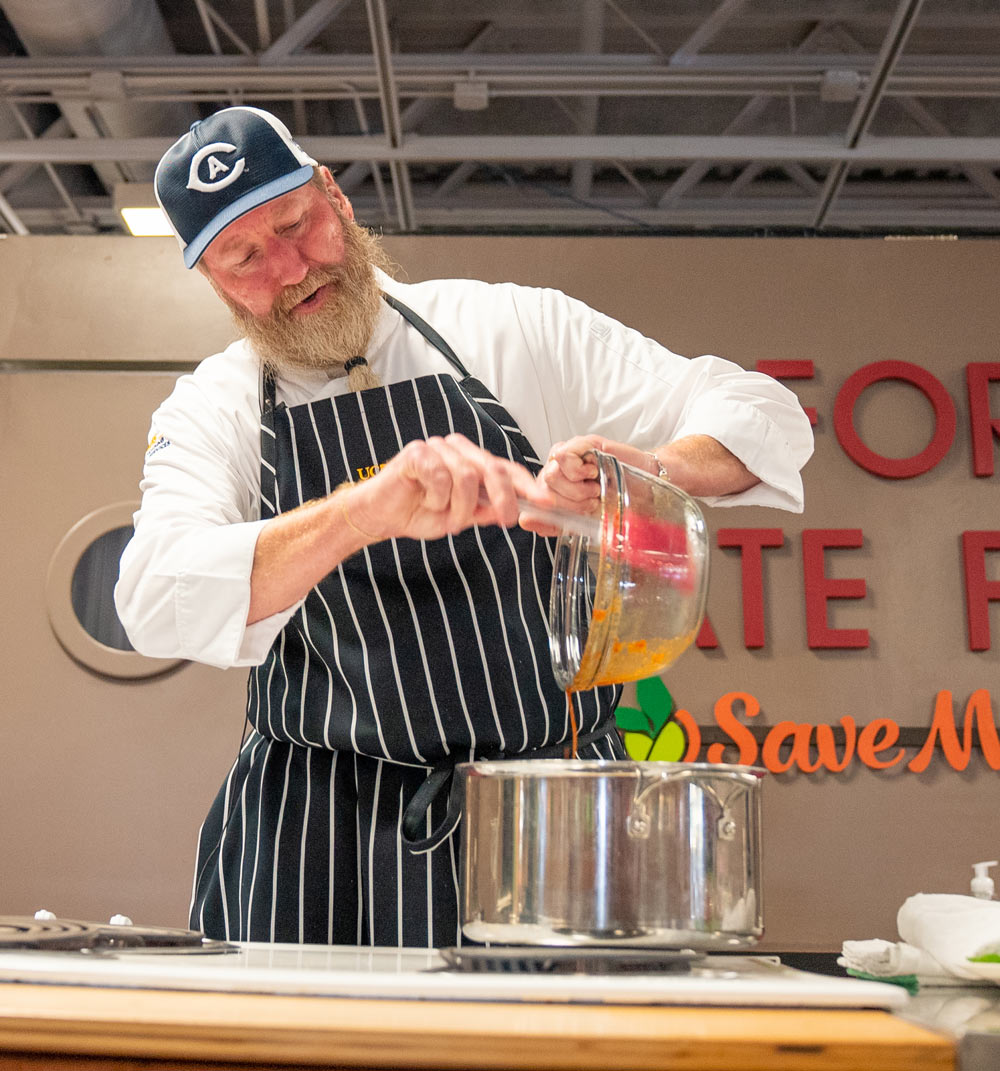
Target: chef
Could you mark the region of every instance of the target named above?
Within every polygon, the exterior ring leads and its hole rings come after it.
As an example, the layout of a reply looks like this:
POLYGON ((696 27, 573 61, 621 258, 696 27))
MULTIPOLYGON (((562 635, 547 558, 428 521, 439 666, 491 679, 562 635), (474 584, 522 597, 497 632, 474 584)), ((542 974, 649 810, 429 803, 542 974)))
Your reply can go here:
POLYGON ((276 116, 254 108, 232 106, 197 123, 164 154, 155 174, 156 194, 179 240, 186 267, 199 269, 231 311, 243 337, 187 374, 153 416, 133 537, 122 558, 115 603, 132 642, 142 654, 249 668, 246 739, 200 831, 190 923, 214 938, 294 942, 437 946, 459 943, 457 813, 446 787, 451 766, 476 757, 561 756, 575 727, 580 758, 624 758, 612 721, 619 687, 574 694, 571 711, 551 672, 545 626, 554 533, 516 501, 584 509, 598 496, 594 447, 671 481, 710 504, 759 504, 800 511, 803 500, 800 470, 813 448, 810 424, 792 394, 775 381, 715 357, 684 358, 558 291, 464 280, 397 283, 376 237, 360 226, 330 171, 305 154, 276 116))

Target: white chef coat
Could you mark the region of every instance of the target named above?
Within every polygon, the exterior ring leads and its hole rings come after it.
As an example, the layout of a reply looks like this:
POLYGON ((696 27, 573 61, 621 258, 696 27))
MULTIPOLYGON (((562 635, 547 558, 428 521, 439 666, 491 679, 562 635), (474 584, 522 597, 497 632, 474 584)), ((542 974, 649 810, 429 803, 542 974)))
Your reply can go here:
MULTIPOLYGON (((507 408, 542 460, 555 442, 589 432, 646 449, 693 433, 712 436, 739 458, 761 483, 741 494, 703 500, 710 505, 767 505, 798 512, 804 507, 800 470, 813 450, 812 429, 795 396, 777 381, 711 355, 687 359, 559 291, 465 280, 442 280, 406 285, 381 276, 383 288, 415 311, 448 341, 468 369, 507 408)), ((191 659, 222 667, 258 665, 298 605, 247 626, 253 551, 262 524, 259 505, 260 366, 250 346, 241 339, 179 379, 173 392, 153 415, 133 538, 123 554, 115 596, 118 613, 135 648, 148 656, 191 659)), ((385 384, 428 374, 455 374, 446 359, 386 305, 380 312, 366 357, 385 384)), ((298 374, 279 379, 277 399, 290 407, 348 391, 345 376, 298 374)))

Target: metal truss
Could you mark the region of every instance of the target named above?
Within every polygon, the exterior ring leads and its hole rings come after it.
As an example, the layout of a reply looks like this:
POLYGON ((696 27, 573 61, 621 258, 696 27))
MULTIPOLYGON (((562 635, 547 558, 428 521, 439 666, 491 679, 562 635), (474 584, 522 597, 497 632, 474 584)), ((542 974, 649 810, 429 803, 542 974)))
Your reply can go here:
MULTIPOLYGON (((308 151, 334 168, 361 218, 382 230, 409 233, 434 230, 674 232, 894 231, 1000 233, 1000 5, 976 0, 786 0, 690 0, 682 5, 640 0, 579 0, 547 6, 516 2, 499 14, 492 5, 434 0, 422 4, 426 37, 415 36, 406 5, 388 0, 171 0, 132 0, 164 12, 168 38, 185 42, 186 51, 57 56, 38 46, 0 59, 0 165, 0 225, 10 233, 87 233, 119 228, 110 203, 115 183, 148 179, 151 166, 180 130, 156 119, 167 114, 196 116, 228 103, 250 103, 280 112, 308 151), (524 47, 534 33, 539 50, 524 47)), ((30 23, 29 0, 0 0, 14 30, 30 23)))

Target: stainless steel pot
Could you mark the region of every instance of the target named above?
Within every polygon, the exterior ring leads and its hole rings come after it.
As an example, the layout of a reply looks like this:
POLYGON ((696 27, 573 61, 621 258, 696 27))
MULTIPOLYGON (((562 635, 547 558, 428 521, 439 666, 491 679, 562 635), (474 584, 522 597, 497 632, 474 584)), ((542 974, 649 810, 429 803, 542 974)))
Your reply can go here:
POLYGON ((695 763, 627 762, 540 759, 459 764, 455 772, 464 782, 464 827, 462 847, 463 932, 470 940, 508 944, 653 946, 676 948, 734 948, 753 944, 763 932, 760 880, 760 788, 763 769, 695 763))

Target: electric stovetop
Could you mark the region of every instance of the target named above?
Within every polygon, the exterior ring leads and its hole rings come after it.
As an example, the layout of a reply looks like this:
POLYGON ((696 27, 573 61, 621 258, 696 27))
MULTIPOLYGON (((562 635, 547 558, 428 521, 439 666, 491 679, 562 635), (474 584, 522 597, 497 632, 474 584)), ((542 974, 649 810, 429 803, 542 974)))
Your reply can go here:
POLYGON ((17 983, 387 999, 638 1005, 694 1005, 897 1008, 908 1002, 906 991, 895 985, 808 973, 782 965, 777 957, 644 949, 461 947, 450 950, 212 941, 193 931, 117 923, 104 925, 71 920, 0 917, 0 983, 17 983))

